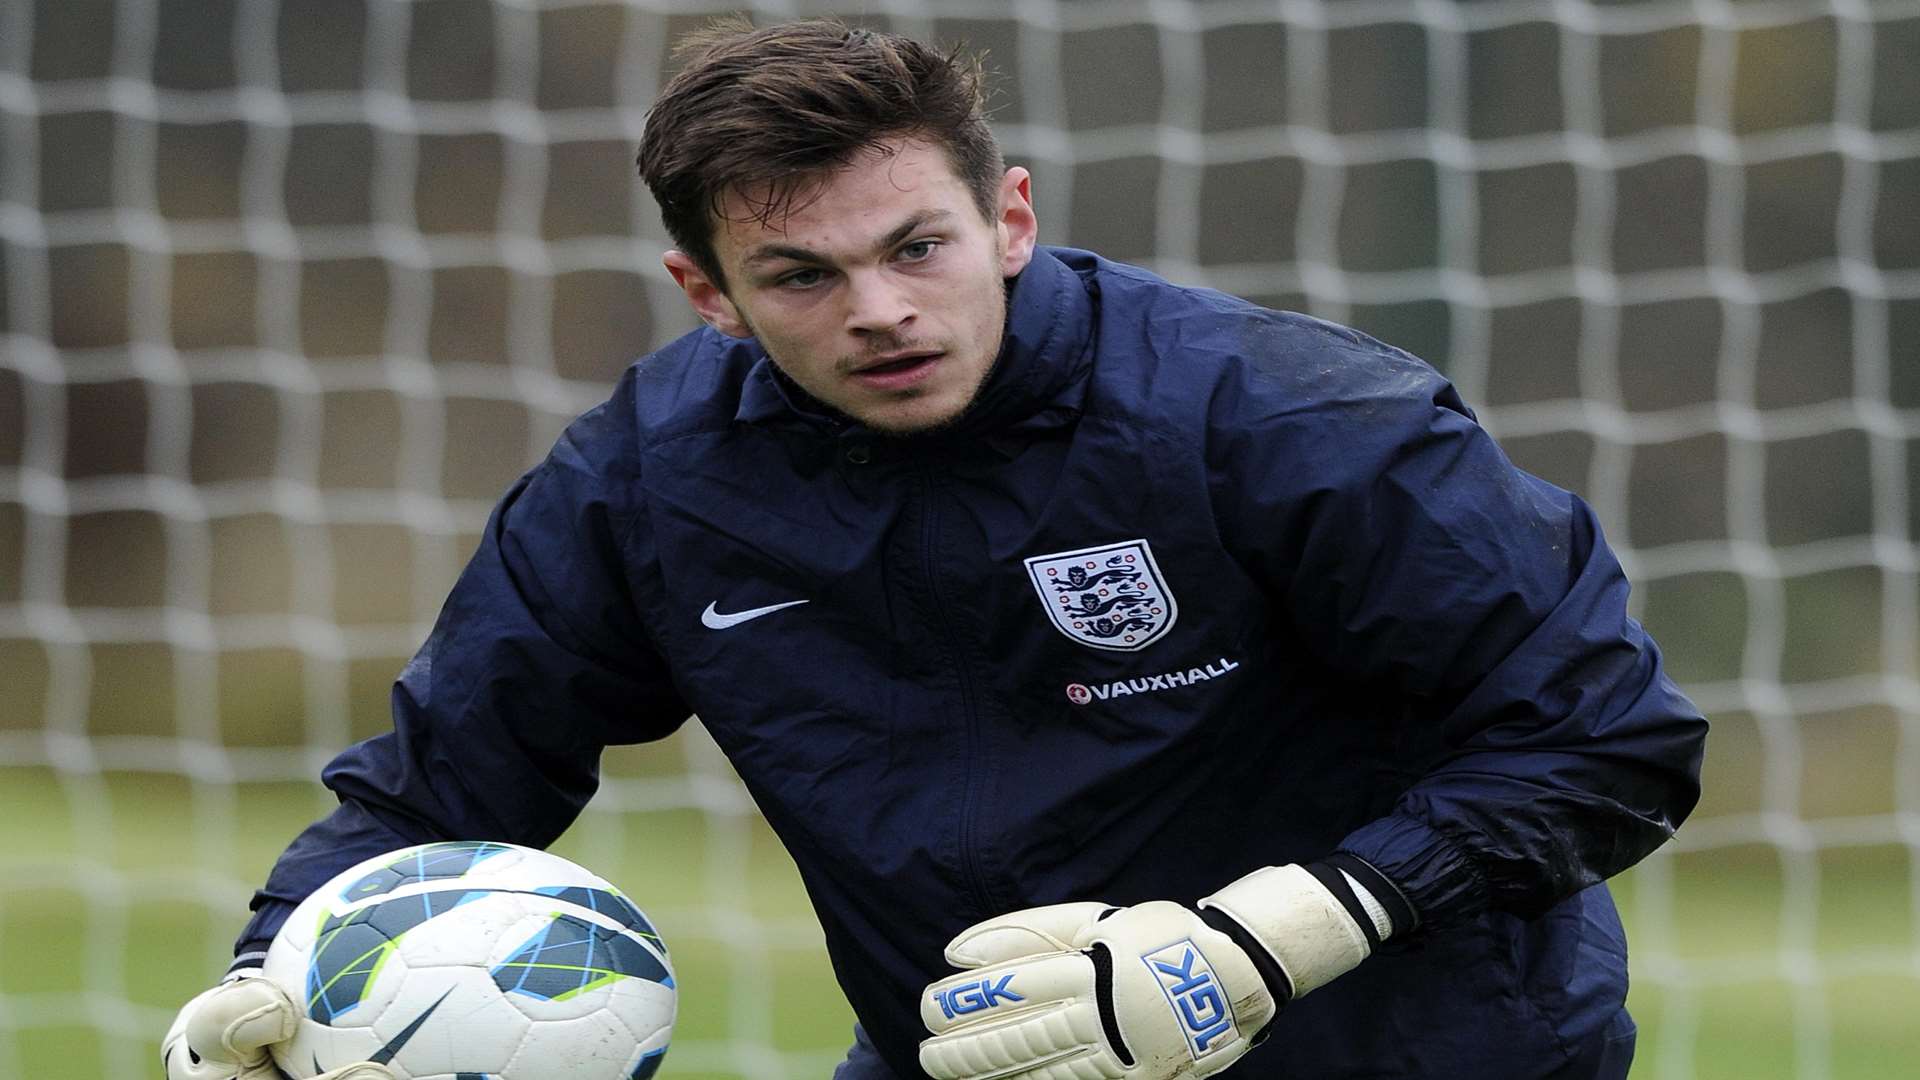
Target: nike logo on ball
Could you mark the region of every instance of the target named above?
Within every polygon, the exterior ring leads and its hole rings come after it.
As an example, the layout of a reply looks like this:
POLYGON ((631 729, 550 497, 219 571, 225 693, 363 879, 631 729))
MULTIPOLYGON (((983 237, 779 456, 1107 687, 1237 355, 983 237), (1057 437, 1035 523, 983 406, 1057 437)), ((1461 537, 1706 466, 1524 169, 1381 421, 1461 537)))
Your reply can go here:
POLYGON ((747 610, 734 613, 721 613, 717 611, 717 602, 709 604, 701 615, 701 623, 710 629, 721 630, 730 628, 778 610, 808 603, 808 600, 802 599, 747 610))
MULTIPOLYGON (((367 1059, 369 1062, 385 1065, 389 1063, 447 998, 454 990, 450 988, 445 992, 383 1046, 367 1059)), ((315 1064, 317 1069, 319 1064, 316 1058, 315 1064)))

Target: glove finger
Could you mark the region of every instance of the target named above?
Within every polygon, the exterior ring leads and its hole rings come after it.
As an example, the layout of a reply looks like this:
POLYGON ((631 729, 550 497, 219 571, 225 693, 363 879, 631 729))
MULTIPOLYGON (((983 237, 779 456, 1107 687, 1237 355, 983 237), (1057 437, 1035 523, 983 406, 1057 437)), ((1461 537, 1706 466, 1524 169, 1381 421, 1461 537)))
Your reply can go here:
POLYGON ((934 985, 922 1003, 922 1020, 935 1035, 921 1043, 919 1057, 923 1070, 938 1080, 1095 1080, 1121 1077, 1125 1071, 1106 1044, 1096 1001, 1094 963, 1084 952, 1049 953, 982 969, 934 985))
POLYGON ((214 1062, 201 1058, 191 1051, 182 1032, 171 1032, 162 1047, 163 1070, 167 1080, 237 1080, 239 1066, 230 1062, 214 1062))
MULTIPOLYGON (((259 1060, 245 1064, 203 1057, 194 1052, 182 1037, 167 1043, 163 1048, 163 1070, 167 1080, 287 1080, 286 1076, 263 1054, 259 1060)), ((389 1080, 390 1074, 383 1074, 376 1080, 389 1080)))
POLYGON ((247 977, 223 983, 202 995, 191 1008, 183 1029, 188 1047, 203 1058, 254 1066, 265 1059, 265 1046, 291 1038, 296 1028, 295 1009, 284 991, 265 978, 247 977))
POLYGON ((955 967, 976 968, 1034 955, 1075 949, 1074 939, 1114 907, 1098 902, 1075 902, 1026 909, 1006 914, 974 924, 955 936, 946 946, 945 956, 955 967))
POLYGON ((1002 1022, 971 1025, 923 1041, 918 1055, 923 1070, 936 1080, 1093 1080, 1097 1078, 1116 1080, 1126 1072, 1103 1043, 1097 1007, 1089 1000, 1058 1002, 1002 1022))
POLYGON ((1039 1009, 1050 1004, 1077 997, 1093 1000, 1094 976, 1091 959, 1079 951, 1042 954, 959 974, 932 984, 924 991, 920 1006, 921 1018, 929 1031, 938 1035, 967 1024, 990 1024, 1013 1015, 1039 1009))

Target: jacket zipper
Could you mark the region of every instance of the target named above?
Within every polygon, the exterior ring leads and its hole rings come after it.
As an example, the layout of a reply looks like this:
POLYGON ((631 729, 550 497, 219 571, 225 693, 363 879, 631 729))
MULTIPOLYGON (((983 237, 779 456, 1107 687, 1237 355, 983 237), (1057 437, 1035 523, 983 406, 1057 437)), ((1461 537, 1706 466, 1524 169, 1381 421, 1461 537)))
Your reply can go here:
MULTIPOLYGON (((962 873, 970 894, 969 898, 983 919, 1000 914, 1000 905, 993 900, 979 862, 976 838, 976 816, 982 772, 981 761, 983 740, 976 691, 963 646, 956 643, 949 645, 953 665, 959 684, 965 721, 964 779, 959 828, 959 851, 962 873)), ((934 472, 930 468, 921 474, 926 511, 923 529, 923 559, 929 593, 936 611, 946 609, 938 579, 939 560, 935 556, 938 535, 934 472)))

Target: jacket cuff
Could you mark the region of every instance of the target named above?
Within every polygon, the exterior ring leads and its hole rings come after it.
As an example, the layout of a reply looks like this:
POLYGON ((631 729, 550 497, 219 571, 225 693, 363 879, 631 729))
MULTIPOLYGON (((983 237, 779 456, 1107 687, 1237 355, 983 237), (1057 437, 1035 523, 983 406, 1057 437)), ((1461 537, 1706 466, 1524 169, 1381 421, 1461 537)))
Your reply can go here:
POLYGON ((260 971, 263 967, 270 941, 258 940, 240 945, 235 957, 222 979, 229 980, 243 973, 260 971))
POLYGON ((234 947, 235 959, 230 971, 245 967, 259 967, 264 961, 264 954, 297 905, 258 893, 253 902, 254 913, 237 938, 234 947))
POLYGON ((1450 925, 1472 918, 1487 909, 1490 893, 1484 874, 1459 847, 1422 821, 1393 813, 1355 830, 1340 843, 1337 850, 1355 856, 1380 872, 1411 908, 1422 931, 1450 925))

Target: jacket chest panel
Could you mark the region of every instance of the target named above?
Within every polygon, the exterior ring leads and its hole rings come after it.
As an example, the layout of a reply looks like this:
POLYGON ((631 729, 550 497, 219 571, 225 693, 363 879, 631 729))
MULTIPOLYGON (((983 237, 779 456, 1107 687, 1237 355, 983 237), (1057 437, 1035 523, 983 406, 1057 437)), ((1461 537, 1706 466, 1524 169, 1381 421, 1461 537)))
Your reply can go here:
POLYGON ((728 439, 679 453, 649 473, 671 481, 650 486, 650 522, 664 585, 663 636, 691 703, 711 725, 765 724, 768 717, 815 713, 875 734, 941 730, 934 718, 964 707, 1034 721, 1126 728, 1140 717, 1189 714, 1214 696, 1208 684, 1241 671, 1268 615, 1257 589, 1219 545, 1197 456, 1185 447, 1091 420, 1066 439, 1038 443, 1011 457, 936 463, 879 462, 855 468, 825 452, 808 461, 777 439, 728 439), (1162 697, 1170 709, 1141 707, 1149 697, 1162 697), (1130 612, 1138 641, 1125 641, 1130 612), (973 701, 957 698, 970 679, 973 701))

